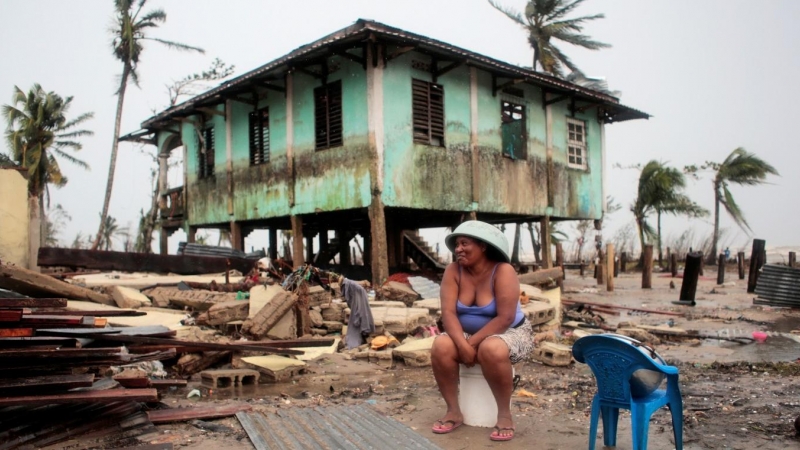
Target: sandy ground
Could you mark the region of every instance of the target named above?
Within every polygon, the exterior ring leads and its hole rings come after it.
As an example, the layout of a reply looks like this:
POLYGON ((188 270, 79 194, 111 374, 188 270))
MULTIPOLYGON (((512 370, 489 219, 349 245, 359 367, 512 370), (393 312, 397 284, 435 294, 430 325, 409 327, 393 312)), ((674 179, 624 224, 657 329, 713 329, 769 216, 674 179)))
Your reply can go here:
MULTIPOLYGON (((587 447, 591 399, 596 389, 589 367, 578 363, 562 368, 549 367, 533 362, 522 362, 515 367, 522 378, 519 387, 534 393, 535 397, 513 396, 512 404, 517 430, 515 440, 505 443, 489 442, 489 428, 462 427, 449 435, 433 435, 429 426, 445 412, 429 368, 407 368, 400 363, 394 369, 385 370, 363 361, 351 361, 338 354, 320 358, 310 364, 308 374, 293 382, 247 388, 231 388, 210 392, 202 387, 203 399, 193 402, 185 399, 186 391, 174 391, 166 395, 164 402, 171 406, 194 403, 223 402, 233 399, 250 402, 256 410, 273 411, 286 408, 369 402, 378 410, 402 422, 445 449, 471 449, 494 448, 579 449, 587 447)), ((771 449, 800 448, 793 424, 800 411, 800 343, 772 335, 765 344, 740 344, 706 339, 693 343, 663 343, 655 347, 661 355, 681 369, 680 381, 684 402, 684 449, 771 449)), ((567 299, 687 312, 687 318, 677 317, 673 326, 706 334, 749 335, 755 330, 773 330, 787 332, 800 327, 800 314, 781 309, 753 306, 752 295, 745 293, 745 282, 737 280, 720 289, 712 279, 700 280, 696 308, 673 306, 669 301, 677 299, 681 280, 675 280, 676 288, 670 288, 671 279, 654 276, 652 290, 640 290, 640 275, 623 275, 617 279, 615 292, 593 291, 598 287, 592 278, 582 279, 570 272, 565 285, 567 299)), ((251 443, 234 417, 214 422, 230 427, 230 432, 206 432, 185 423, 159 426, 159 433, 149 436, 148 442, 170 442, 187 449, 252 449, 251 443)), ((669 412, 662 410, 655 414, 650 424, 649 448, 653 450, 675 449, 669 412)), ((653 325, 664 324, 671 316, 652 314, 623 314, 608 317, 609 324, 624 321, 653 325)), ((624 411, 620 418, 617 444, 620 449, 631 449, 630 416, 624 411)), ((403 443, 387 443, 387 448, 403 448, 403 443)), ((598 448, 602 448, 602 425, 598 434, 598 448)), ((190 387, 198 387, 195 379, 190 387)))

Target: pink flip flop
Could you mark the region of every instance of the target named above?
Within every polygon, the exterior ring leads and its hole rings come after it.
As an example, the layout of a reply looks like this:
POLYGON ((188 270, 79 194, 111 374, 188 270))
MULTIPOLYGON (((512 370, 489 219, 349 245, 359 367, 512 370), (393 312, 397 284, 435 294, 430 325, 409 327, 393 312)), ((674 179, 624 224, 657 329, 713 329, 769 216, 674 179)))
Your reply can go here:
POLYGON ((509 441, 513 439, 515 431, 515 427, 504 427, 502 428, 495 426, 492 434, 490 434, 490 440, 495 441, 509 441), (509 435, 501 435, 499 434, 504 431, 510 431, 513 433, 509 435))
POLYGON ((463 424, 464 421, 458 422, 451 420, 447 420, 445 421, 441 420, 437 420, 432 428, 432 432, 436 434, 446 434, 452 432, 463 424), (451 425, 448 427, 444 426, 447 424, 451 425))

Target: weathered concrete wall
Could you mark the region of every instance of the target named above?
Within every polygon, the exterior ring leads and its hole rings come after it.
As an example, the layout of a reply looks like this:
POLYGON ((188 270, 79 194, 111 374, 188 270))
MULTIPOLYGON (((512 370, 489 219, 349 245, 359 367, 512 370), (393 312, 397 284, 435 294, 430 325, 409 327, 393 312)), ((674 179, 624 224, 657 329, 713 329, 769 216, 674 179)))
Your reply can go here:
POLYGON ((21 173, 16 170, 6 169, 0 169, 0 189, 3 199, 0 203, 0 261, 17 265, 29 269, 29 255, 30 221, 28 207, 28 196, 27 181, 21 173))

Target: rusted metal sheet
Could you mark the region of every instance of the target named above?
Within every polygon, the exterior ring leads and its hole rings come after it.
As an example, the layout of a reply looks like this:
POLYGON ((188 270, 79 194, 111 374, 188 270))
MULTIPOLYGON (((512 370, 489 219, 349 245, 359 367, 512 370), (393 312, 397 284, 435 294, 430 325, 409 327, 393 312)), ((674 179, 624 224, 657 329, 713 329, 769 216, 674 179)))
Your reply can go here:
POLYGON ((341 405, 332 407, 316 408, 295 408, 283 409, 273 414, 255 412, 247 413, 241 412, 236 415, 257 450, 272 449, 341 448, 356 449, 392 448, 415 449, 438 449, 439 447, 396 420, 385 416, 375 410, 364 405, 341 405))
POLYGON ((249 272, 253 269, 255 261, 242 258, 229 258, 207 257, 184 255, 167 255, 135 253, 58 248, 48 248, 44 247, 39 249, 38 258, 38 264, 43 267, 51 267, 60 266, 111 271, 175 273, 184 275, 222 272, 233 269, 245 273, 249 272))
POLYGON ((149 411, 147 414, 152 423, 159 424, 184 421, 194 419, 214 419, 228 417, 244 411, 248 411, 252 410, 252 406, 248 404, 227 404, 229 405, 179 408, 149 411))
POLYGON ((53 390, 58 389, 65 390, 83 387, 91 387, 94 381, 94 374, 78 374, 76 375, 58 375, 18 378, 0 379, 0 396, 17 396, 27 394, 35 390, 53 390))
POLYGON ((38 405, 60 404, 69 403, 110 403, 126 401, 153 402, 158 402, 158 394, 156 389, 111 389, 113 390, 72 392, 62 394, 10 397, 0 398, 0 407, 23 405, 31 406, 38 405))

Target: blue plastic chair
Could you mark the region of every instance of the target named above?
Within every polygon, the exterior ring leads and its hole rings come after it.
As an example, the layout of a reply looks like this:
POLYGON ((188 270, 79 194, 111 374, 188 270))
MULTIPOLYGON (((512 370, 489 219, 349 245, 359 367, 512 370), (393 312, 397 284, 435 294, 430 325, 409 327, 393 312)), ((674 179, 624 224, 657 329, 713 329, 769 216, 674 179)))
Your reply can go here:
POLYGON ((647 446, 649 422, 653 413, 664 406, 668 406, 671 412, 676 450, 682 450, 683 409, 681 395, 678 382, 678 368, 658 363, 634 344, 609 335, 593 335, 578 339, 574 344, 572 350, 574 358, 579 362, 588 364, 597 380, 598 390, 592 402, 589 438, 589 450, 595 450, 598 421, 601 412, 603 417, 604 445, 612 447, 616 446, 616 440, 619 409, 628 409, 631 413, 633 442, 633 450, 646 450, 647 446), (644 397, 638 398, 631 394, 631 377, 639 368, 660 372, 666 375, 667 389, 656 389, 644 397))

